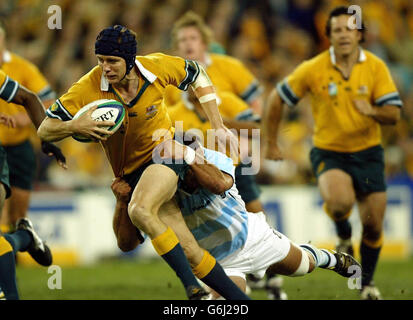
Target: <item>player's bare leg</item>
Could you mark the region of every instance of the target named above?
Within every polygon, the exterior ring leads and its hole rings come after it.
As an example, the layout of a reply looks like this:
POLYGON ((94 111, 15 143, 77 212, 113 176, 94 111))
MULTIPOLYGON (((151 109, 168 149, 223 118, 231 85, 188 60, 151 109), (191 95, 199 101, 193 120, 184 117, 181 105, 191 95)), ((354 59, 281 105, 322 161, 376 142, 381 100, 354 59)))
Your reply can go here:
POLYGON ((171 228, 166 225, 159 219, 158 212, 161 205, 172 198, 177 188, 178 177, 173 170, 163 165, 158 164, 154 164, 146 168, 133 192, 128 207, 128 214, 133 224, 149 236, 156 251, 169 265, 177 274, 184 286, 187 294, 190 299, 198 292, 202 290, 193 274, 177 237, 171 228))
POLYGON ((142 175, 132 195, 129 205, 128 212, 133 224, 148 235, 152 239, 153 239, 162 234, 167 230, 167 226, 159 219, 158 212, 161 205, 172 198, 177 188, 178 177, 173 170, 163 165, 157 164, 153 164, 146 169, 142 175))
POLYGON ((345 252, 353 256, 353 248, 351 242, 352 229, 348 219, 351 213, 352 208, 356 200, 355 192, 353 187, 352 178, 345 172, 339 169, 330 169, 321 174, 318 179, 318 184, 321 195, 324 201, 324 209, 330 217, 334 221, 339 241, 336 247, 337 251, 345 252))
POLYGON ((361 262, 363 267, 362 282, 362 287, 361 298, 364 299, 374 300, 381 299, 380 291, 374 286, 373 277, 376 265, 378 261, 380 252, 383 242, 383 223, 387 201, 386 192, 374 192, 359 199, 358 204, 361 222, 363 227, 362 238, 360 249, 361 262))
POLYGON ((5 202, 7 203, 6 208, 6 214, 5 221, 10 224, 15 225, 17 221, 21 218, 26 218, 29 206, 31 191, 11 186, 12 194, 10 198, 5 202))
POLYGON ((180 210, 174 198, 162 205, 159 213, 160 219, 167 225, 171 226, 171 227, 177 236, 192 268, 196 267, 200 263, 202 259, 205 251, 201 248, 191 232, 190 231, 187 226, 180 210))

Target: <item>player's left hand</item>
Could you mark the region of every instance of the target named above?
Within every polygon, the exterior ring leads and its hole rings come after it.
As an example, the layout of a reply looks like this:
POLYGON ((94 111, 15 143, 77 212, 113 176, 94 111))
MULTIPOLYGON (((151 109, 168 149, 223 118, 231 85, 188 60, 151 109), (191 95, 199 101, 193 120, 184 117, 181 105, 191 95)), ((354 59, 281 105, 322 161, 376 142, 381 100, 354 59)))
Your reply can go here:
POLYGON ((354 106, 355 106, 358 111, 362 114, 366 116, 374 116, 376 113, 374 107, 365 99, 353 99, 354 106))
POLYGON ((2 124, 8 127, 14 128, 16 127, 16 123, 15 119, 11 116, 1 113, 0 114, 0 124, 2 124))
POLYGON ((44 141, 41 142, 41 146, 43 153, 44 153, 49 156, 54 156, 59 165, 60 166, 64 169, 67 169, 66 160, 66 159, 61 150, 61 149, 52 143, 44 141))

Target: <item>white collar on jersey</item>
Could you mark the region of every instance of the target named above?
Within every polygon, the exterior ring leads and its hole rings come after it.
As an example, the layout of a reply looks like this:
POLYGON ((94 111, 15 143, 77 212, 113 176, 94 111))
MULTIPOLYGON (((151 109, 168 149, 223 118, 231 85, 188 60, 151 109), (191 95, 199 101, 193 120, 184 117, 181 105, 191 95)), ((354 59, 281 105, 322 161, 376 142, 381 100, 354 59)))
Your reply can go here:
POLYGON ((6 63, 10 62, 11 60, 11 53, 9 51, 5 50, 3 53, 3 62, 6 63))
MULTIPOLYGON (((157 78, 158 77, 144 67, 138 60, 139 59, 135 59, 135 63, 141 74, 151 83, 153 83, 157 78)), ((104 91, 108 91, 109 89, 109 83, 102 73, 101 80, 101 90, 104 91)))
MULTIPOLYGON (((336 59, 335 55, 334 48, 333 46, 330 46, 329 51, 332 65, 336 65, 336 59)), ((366 56, 363 49, 360 46, 359 48, 360 52, 358 62, 362 62, 366 61, 366 56)))

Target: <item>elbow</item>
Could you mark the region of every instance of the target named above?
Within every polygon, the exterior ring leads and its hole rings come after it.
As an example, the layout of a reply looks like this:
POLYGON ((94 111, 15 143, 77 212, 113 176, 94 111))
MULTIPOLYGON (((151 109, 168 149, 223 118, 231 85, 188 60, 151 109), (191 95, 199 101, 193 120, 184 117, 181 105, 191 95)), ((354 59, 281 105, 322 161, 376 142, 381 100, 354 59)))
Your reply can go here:
POLYGON ((218 195, 223 193, 232 187, 232 182, 230 185, 225 179, 221 180, 222 179, 214 181, 210 189, 211 192, 218 195))
POLYGON ((224 193, 227 189, 226 189, 224 184, 222 183, 216 183, 213 187, 211 191, 212 192, 217 195, 224 193))

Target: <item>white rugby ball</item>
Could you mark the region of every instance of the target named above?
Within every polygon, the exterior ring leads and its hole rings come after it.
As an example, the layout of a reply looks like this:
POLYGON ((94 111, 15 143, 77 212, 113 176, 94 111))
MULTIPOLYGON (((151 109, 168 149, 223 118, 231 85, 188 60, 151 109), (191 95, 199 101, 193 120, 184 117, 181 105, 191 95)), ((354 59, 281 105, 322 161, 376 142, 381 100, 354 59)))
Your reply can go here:
MULTIPOLYGON (((115 132, 118 130, 122 123, 125 116, 125 110, 122 104, 116 100, 108 99, 100 99, 102 100, 97 100, 90 103, 81 108, 75 115, 72 119, 77 119, 91 108, 97 105, 97 109, 92 112, 91 116, 93 120, 98 121, 114 121, 115 125, 111 127, 102 127, 102 128, 115 132)), ((76 140, 80 142, 91 142, 94 140, 77 134, 71 136, 76 140)))

